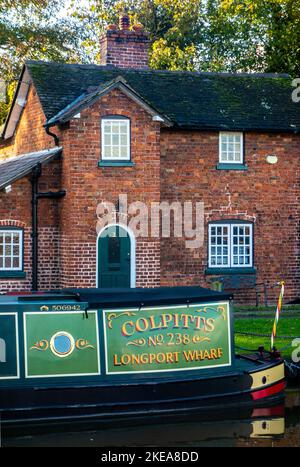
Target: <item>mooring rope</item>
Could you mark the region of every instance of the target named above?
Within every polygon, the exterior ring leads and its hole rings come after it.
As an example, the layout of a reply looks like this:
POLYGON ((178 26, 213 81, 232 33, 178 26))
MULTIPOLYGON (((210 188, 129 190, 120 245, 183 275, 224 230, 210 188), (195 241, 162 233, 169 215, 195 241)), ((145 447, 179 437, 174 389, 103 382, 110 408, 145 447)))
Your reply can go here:
MULTIPOLYGON (((246 351, 253 352, 258 352, 258 349, 251 349, 240 346, 239 346, 235 344, 235 348, 246 351)), ((280 352, 281 352, 292 346, 292 342, 289 343, 289 344, 277 350, 280 352)), ((296 336, 293 336, 289 338, 293 338, 291 339, 299 338, 300 340, 300 336, 294 337, 296 336)), ((269 337, 269 335, 266 335, 266 337, 269 337)), ((271 352, 267 351, 265 352, 269 353, 271 352)), ((278 338, 279 339, 280 339, 279 335, 278 338)), ((248 332, 247 334, 249 334, 248 332)), ((283 336, 282 338, 284 338, 283 336)), ((300 368, 299 366, 298 368, 300 368)))
MULTIPOLYGON (((262 337, 266 337, 270 338, 270 333, 259 333, 247 332, 235 331, 235 334, 247 335, 251 336, 262 337)), ((277 339, 293 339, 300 338, 300 336, 277 336, 277 339)))

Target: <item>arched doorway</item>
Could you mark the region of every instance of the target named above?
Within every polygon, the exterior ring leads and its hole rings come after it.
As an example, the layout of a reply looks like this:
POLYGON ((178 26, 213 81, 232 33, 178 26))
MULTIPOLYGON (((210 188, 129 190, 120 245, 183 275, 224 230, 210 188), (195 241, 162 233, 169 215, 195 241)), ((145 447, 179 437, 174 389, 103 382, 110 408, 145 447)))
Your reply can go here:
POLYGON ((97 242, 97 286, 102 288, 135 287, 135 239, 133 234, 126 226, 116 225, 109 225, 100 231, 97 242))

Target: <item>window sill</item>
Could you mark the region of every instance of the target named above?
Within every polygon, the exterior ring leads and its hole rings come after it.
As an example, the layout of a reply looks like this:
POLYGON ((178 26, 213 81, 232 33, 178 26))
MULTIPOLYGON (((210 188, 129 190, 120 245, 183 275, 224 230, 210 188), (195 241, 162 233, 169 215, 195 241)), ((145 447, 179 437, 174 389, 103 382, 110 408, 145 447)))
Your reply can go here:
POLYGON ((257 271, 255 267, 243 268, 217 268, 210 267, 205 270, 205 274, 208 275, 216 275, 223 274, 221 275, 249 274, 256 274, 257 271))
POLYGON ((243 171, 248 170, 248 166, 244 164, 230 163, 219 163, 216 167, 217 170, 238 170, 243 171))
POLYGON ((131 167, 135 165, 134 162, 130 161, 104 161, 102 160, 98 162, 98 167, 131 167))
POLYGON ((0 279, 25 279, 26 277, 26 273, 23 271, 0 271, 0 279))

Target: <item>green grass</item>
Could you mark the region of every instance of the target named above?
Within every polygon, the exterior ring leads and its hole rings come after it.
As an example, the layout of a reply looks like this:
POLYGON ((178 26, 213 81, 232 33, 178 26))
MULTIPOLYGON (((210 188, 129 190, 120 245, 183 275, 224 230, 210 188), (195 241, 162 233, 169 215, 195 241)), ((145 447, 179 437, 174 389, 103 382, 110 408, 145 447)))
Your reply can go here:
MULTIPOLYGON (((248 332, 268 334, 271 336, 274 318, 245 318, 241 319, 235 319, 234 328, 236 332, 248 332)), ((280 336, 300 336, 300 318, 280 318, 277 328, 277 336, 275 340, 275 344, 276 348, 280 349, 289 345, 293 339, 280 339, 280 336)), ((235 344, 239 346, 251 349, 256 349, 262 344, 268 351, 270 348, 270 337, 251 336, 238 334, 235 333, 235 344)), ((283 356, 290 358, 294 348, 291 346, 283 351, 283 356)))

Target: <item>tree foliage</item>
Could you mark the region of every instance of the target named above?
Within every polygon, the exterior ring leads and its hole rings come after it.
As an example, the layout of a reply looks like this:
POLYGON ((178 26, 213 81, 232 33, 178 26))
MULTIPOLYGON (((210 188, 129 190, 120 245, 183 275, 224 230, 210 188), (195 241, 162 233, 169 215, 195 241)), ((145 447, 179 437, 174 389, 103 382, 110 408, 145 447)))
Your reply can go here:
POLYGON ((300 70, 300 0, 222 0, 215 21, 221 25, 221 37, 228 38, 226 45, 227 54, 231 56, 236 64, 234 68, 260 70, 271 72, 286 72, 294 76, 299 76, 300 70), (227 35, 226 25, 233 25, 230 29, 227 35))
POLYGON ((59 11, 61 3, 59 0, 0 0, 0 81, 6 83, 7 87, 6 99, 2 100, 0 104, 0 123, 3 122, 23 64, 26 59, 39 59, 59 61, 80 60, 77 47, 78 39, 76 23, 56 16, 59 11))
POLYGON ((300 0, 91 0, 88 6, 82 7, 74 1, 75 15, 90 28, 89 50, 98 51, 98 37, 107 23, 117 23, 119 13, 126 7, 134 21, 142 23, 151 34, 150 65, 154 68, 166 69, 228 71, 258 71, 285 72, 299 76, 300 68, 300 0))

